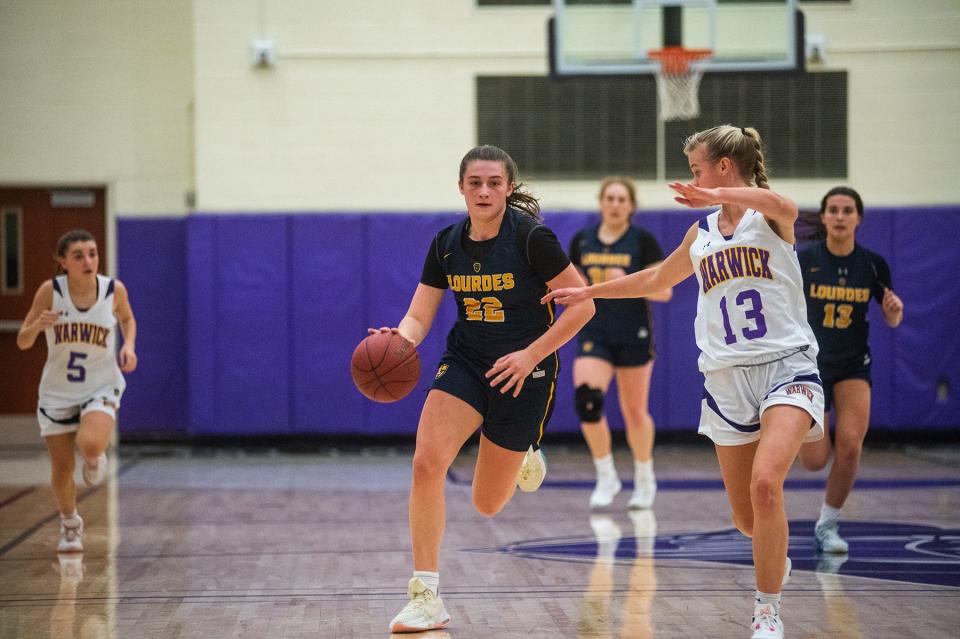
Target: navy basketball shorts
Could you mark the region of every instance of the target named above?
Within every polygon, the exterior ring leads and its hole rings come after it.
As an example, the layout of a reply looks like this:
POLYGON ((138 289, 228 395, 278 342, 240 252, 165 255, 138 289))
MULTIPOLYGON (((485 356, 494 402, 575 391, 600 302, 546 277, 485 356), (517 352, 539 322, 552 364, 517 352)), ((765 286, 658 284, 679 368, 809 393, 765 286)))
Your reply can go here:
POLYGON ((636 367, 645 365, 654 358, 654 351, 652 345, 652 338, 649 334, 644 338, 639 338, 629 343, 616 343, 605 340, 600 336, 582 332, 578 338, 578 350, 577 357, 594 357, 605 360, 615 367, 636 367))
POLYGON ((490 381, 484 376, 489 368, 470 363, 463 358, 447 352, 441 359, 431 388, 443 391, 464 401, 474 408, 482 417, 481 432, 492 442, 509 450, 524 452, 532 445, 538 446, 552 414, 555 403, 558 361, 554 353, 535 367, 525 380, 519 396, 514 398, 512 388, 506 393, 501 393, 499 388, 490 387, 490 381))
POLYGON ((869 352, 861 357, 852 361, 843 362, 831 362, 826 358, 818 358, 818 364, 823 384, 826 411, 832 410, 833 404, 833 389, 835 384, 842 381, 854 379, 860 379, 866 381, 868 385, 872 386, 871 368, 872 362, 869 352))

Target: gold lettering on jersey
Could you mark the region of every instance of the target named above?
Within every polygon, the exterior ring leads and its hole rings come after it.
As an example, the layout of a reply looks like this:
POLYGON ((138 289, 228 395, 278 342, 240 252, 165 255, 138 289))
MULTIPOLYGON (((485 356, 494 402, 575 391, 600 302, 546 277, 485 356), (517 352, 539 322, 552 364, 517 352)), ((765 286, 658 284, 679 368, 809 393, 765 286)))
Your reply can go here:
POLYGON ((770 252, 762 248, 745 246, 735 246, 722 249, 702 258, 699 265, 704 294, 720 283, 737 278, 749 277, 773 280, 773 276, 769 266, 770 252))
POLYGON ((82 322, 73 322, 69 323, 62 323, 53 325, 55 344, 66 343, 83 343, 90 344, 104 348, 107 348, 107 338, 110 332, 110 329, 94 324, 82 322))
POLYGON ((612 266, 626 268, 630 267, 632 260, 632 255, 624 253, 597 253, 591 252, 582 254, 580 261, 582 267, 599 266, 612 266))
POLYGON ((860 288, 829 285, 811 283, 809 289, 809 297, 813 299, 821 299, 830 301, 847 302, 856 302, 861 303, 870 301, 870 288, 860 288))
POLYGON ((455 292, 479 292, 500 291, 513 289, 515 285, 514 273, 490 274, 488 275, 447 275, 448 283, 451 290, 455 292))

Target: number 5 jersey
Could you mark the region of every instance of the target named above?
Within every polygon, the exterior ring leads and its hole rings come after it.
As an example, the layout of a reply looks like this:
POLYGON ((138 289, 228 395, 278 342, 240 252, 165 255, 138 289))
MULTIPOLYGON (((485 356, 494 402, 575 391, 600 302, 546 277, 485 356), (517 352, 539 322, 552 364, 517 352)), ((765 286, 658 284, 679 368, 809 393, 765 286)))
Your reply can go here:
POLYGON ((39 406, 49 408, 62 408, 82 404, 101 391, 108 394, 107 399, 118 403, 126 384, 116 360, 116 342, 117 320, 113 310, 114 279, 97 274, 97 300, 89 309, 79 310, 70 298, 66 274, 53 278, 53 300, 51 310, 61 313, 56 323, 45 331, 48 353, 39 388, 39 406))
POLYGON ((700 350, 699 369, 704 373, 748 362, 762 356, 792 349, 806 349, 813 358, 817 355, 817 341, 808 323, 802 278, 795 247, 778 236, 761 213, 748 208, 732 235, 724 236, 718 228, 720 209, 700 220, 697 237, 690 249, 692 265, 700 287, 695 324, 696 341, 700 350))

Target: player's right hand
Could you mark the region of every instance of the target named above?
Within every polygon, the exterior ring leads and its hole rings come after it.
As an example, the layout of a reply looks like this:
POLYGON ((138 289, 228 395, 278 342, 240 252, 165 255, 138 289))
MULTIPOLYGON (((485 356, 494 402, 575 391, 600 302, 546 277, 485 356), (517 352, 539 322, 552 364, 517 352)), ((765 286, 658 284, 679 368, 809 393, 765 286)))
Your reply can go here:
POLYGON ((390 333, 398 335, 408 343, 413 344, 414 342, 410 339, 402 334, 397 327, 381 327, 378 329, 372 328, 368 328, 368 335, 371 335, 379 333, 390 333))
POLYGON ((37 325, 40 330, 44 330, 53 326, 58 320, 60 315, 60 311, 44 310, 36 321, 35 325, 37 325))
POLYGON ((541 298, 541 304, 545 304, 552 300, 557 303, 569 306, 586 301, 592 297, 589 293, 589 287, 573 287, 569 288, 562 288, 549 291, 546 295, 541 298))

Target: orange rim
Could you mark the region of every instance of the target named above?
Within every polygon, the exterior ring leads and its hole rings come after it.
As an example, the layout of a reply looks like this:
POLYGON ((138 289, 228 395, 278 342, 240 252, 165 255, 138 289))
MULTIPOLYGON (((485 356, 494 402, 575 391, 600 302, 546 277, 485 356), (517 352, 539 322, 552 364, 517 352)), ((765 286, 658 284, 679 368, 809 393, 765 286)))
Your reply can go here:
POLYGON ((694 48, 687 48, 679 46, 672 46, 648 51, 648 57, 660 62, 662 72, 669 75, 675 75, 685 73, 689 67, 689 64, 694 61, 709 57, 713 54, 711 49, 694 48))

